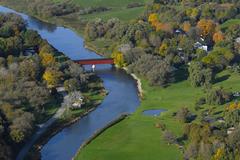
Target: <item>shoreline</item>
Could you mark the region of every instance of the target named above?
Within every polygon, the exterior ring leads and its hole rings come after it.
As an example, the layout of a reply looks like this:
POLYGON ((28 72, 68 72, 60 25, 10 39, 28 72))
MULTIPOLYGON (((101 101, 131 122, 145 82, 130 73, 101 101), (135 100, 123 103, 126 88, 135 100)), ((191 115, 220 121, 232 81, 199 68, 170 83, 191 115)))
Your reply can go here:
POLYGON ((72 157, 72 160, 74 160, 77 156, 82 150, 84 148, 89 144, 95 139, 103 133, 108 129, 122 121, 127 118, 130 114, 124 114, 124 113, 120 115, 116 118, 108 123, 105 127, 101 128, 98 130, 83 143, 79 148, 74 157, 72 157))
POLYGON ((30 159, 34 159, 33 158, 31 158, 32 153, 34 156, 38 155, 37 156, 37 158, 41 159, 41 154, 40 152, 44 145, 48 143, 49 140, 64 129, 81 120, 81 119, 89 114, 97 108, 101 103, 97 103, 99 104, 95 104, 95 107, 90 108, 84 112, 79 116, 62 122, 58 120, 47 129, 45 133, 40 137, 32 147, 31 149, 25 157, 26 158, 28 158, 30 156, 30 159))

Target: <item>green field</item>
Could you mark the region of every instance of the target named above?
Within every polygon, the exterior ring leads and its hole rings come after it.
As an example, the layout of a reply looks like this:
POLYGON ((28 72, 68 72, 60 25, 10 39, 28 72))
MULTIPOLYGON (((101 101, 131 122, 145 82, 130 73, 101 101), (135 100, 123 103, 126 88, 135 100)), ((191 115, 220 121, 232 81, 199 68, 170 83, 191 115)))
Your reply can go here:
MULTIPOLYGON (((96 13, 85 15, 80 16, 89 20, 96 18, 101 18, 105 20, 112 18, 119 18, 120 20, 127 21, 134 19, 143 13, 144 9, 144 6, 140 7, 132 8, 127 8, 127 5, 131 3, 135 3, 136 2, 144 5, 145 4, 152 0, 72 0, 72 4, 73 3, 80 6, 81 7, 87 8, 88 7, 107 7, 112 9, 109 11, 104 12, 100 13, 96 13)), ((64 0, 51 0, 55 2, 60 2, 64 0)))
MULTIPOLYGON (((143 80, 144 98, 141 105, 133 115, 112 127, 107 130, 88 145, 78 154, 76 159, 97 160, 121 160, 125 159, 130 160, 154 160, 158 159, 171 160, 177 160, 182 159, 182 154, 176 145, 169 145, 165 143, 162 137, 162 131, 154 126, 158 122, 166 124, 167 128, 177 135, 181 135, 183 128, 183 124, 179 122, 171 115, 182 107, 187 107, 197 115, 201 113, 194 110, 194 102, 205 94, 201 88, 195 88, 191 87, 189 82, 185 80, 175 83, 166 88, 154 87, 149 86, 146 81, 143 80), (151 117, 142 115, 142 111, 150 109, 164 109, 168 110, 158 117, 151 117)), ((228 77, 228 79, 217 83, 212 87, 223 87, 227 90, 240 90, 240 82, 239 84, 240 75, 235 73, 231 73, 228 71, 224 71, 217 75, 220 81, 223 77, 228 77)), ((211 106, 205 105, 204 108, 216 107, 215 111, 223 110, 224 106, 211 106)))
POLYGON ((240 25, 240 19, 232 19, 230 20, 229 20, 222 24, 221 27, 223 29, 227 28, 233 25, 237 25, 236 24, 240 25))
MULTIPOLYGON (((83 7, 89 7, 104 6, 118 8, 126 7, 129 3, 133 3, 136 2, 140 3, 144 3, 150 0, 70 0, 74 3, 79 5, 83 7)), ((60 2, 65 0, 53 0, 51 1, 60 2)))

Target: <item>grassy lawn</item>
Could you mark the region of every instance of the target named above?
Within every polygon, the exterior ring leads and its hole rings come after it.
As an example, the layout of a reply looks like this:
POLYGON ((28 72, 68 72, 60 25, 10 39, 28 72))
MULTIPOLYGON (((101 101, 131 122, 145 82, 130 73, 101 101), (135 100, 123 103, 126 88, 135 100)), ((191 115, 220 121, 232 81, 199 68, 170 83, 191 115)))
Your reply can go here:
MULTIPOLYGON (((88 7, 105 6, 117 8, 125 7, 130 3, 138 2, 139 3, 144 3, 150 0, 72 0, 73 3, 74 1, 74 3, 79 5, 83 7, 88 7)), ((62 0, 53 0, 51 1, 60 2, 64 0, 62 0)))
MULTIPOLYGON (((144 98, 142 101, 141 105, 133 115, 110 128, 93 141, 80 152, 76 159, 97 160, 120 160, 124 159, 133 160, 154 160, 158 159, 171 160, 177 160, 182 159, 182 154, 176 145, 167 145, 162 138, 162 131, 158 128, 155 127, 156 122, 161 122, 166 124, 167 128, 177 135, 181 135, 183 128, 183 124, 171 116, 173 113, 182 107, 188 107, 190 110, 198 115, 200 111, 196 112, 194 109, 194 105, 196 100, 205 95, 205 94, 201 88, 193 88, 186 79, 173 84, 167 88, 153 87, 149 86, 147 82, 143 79, 144 98), (142 115, 142 111, 149 109, 165 109, 168 111, 163 113, 158 117, 151 117, 142 115)), ((217 75, 218 82, 213 85, 213 87, 218 87, 222 86, 228 90, 240 90, 240 75, 235 73, 231 73, 228 71, 223 71, 217 75)), ((224 106, 211 106, 205 105, 204 108, 216 107, 216 110, 223 110, 224 106)))
MULTIPOLYGON (((144 7, 128 8, 127 7, 128 4, 132 3, 136 3, 136 2, 144 5, 147 2, 152 0, 72 0, 72 4, 73 3, 80 6, 81 7, 87 8, 88 7, 107 7, 112 9, 110 10, 105 12, 95 13, 85 15, 81 15, 80 18, 83 18, 87 20, 91 20, 97 18, 101 18, 105 20, 112 18, 118 18, 123 21, 128 21, 134 19, 143 13, 144 9, 144 7)), ((51 0, 55 2, 60 2, 64 0, 51 0)))
POLYGON ((221 25, 221 28, 224 29, 236 24, 240 24, 240 19, 232 19, 227 21, 221 25))

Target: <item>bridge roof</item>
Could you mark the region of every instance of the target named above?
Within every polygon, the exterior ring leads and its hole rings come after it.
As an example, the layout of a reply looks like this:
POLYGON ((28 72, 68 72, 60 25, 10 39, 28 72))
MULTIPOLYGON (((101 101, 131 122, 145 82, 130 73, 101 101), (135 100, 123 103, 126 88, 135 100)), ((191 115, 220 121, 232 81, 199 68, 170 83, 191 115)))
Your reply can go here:
POLYGON ((104 58, 100 59, 88 59, 74 60, 74 62, 82 65, 86 65, 101 64, 114 64, 114 60, 111 58, 104 58))

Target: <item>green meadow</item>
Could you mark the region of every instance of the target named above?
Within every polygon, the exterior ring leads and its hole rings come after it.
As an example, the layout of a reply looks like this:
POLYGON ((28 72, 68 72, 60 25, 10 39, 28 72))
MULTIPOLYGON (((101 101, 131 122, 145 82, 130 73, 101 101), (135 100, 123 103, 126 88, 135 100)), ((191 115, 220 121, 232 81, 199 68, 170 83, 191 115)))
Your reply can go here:
MULTIPOLYGON (((140 7, 132 8, 127 8, 127 5, 133 3, 139 3, 144 5, 145 4, 151 0, 72 0, 72 4, 73 3, 80 6, 81 7, 87 8, 88 7, 105 7, 112 8, 108 11, 100 13, 96 13, 79 16, 88 20, 89 20, 97 18, 101 18, 105 20, 112 18, 119 18, 120 20, 127 21, 134 19, 143 13, 144 9, 144 6, 140 7)), ((57 3, 62 1, 64 0, 51 0, 57 3)))
MULTIPOLYGON (((205 109, 213 108, 214 112, 223 111, 226 104, 221 106, 214 106, 204 105, 202 110, 196 111, 194 110, 195 102, 200 98, 205 96, 204 90, 201 88, 193 88, 187 79, 183 79, 165 88, 155 87, 150 86, 145 80, 142 80, 144 92, 144 97, 140 106, 134 114, 119 123, 108 129, 95 139, 88 145, 80 151, 76 157, 77 160, 83 159, 94 160, 120 160, 124 159, 133 160, 154 160, 158 159, 171 160, 175 160, 182 159, 182 153, 177 145, 168 145, 162 137, 163 133, 160 129, 155 127, 155 124, 160 122, 166 125, 167 129, 179 136, 183 133, 184 124, 180 122, 173 117, 173 113, 177 111, 182 107, 187 107, 194 113, 198 115, 205 109), (166 109, 167 111, 156 117, 146 116, 142 114, 143 111, 151 109, 166 109)), ((217 82, 212 86, 215 88, 221 87, 233 91, 232 89, 240 90, 240 82, 239 84, 240 75, 236 73, 232 73, 226 70, 217 75, 217 82)), ((199 119, 198 118, 194 121, 198 123, 199 119)))

